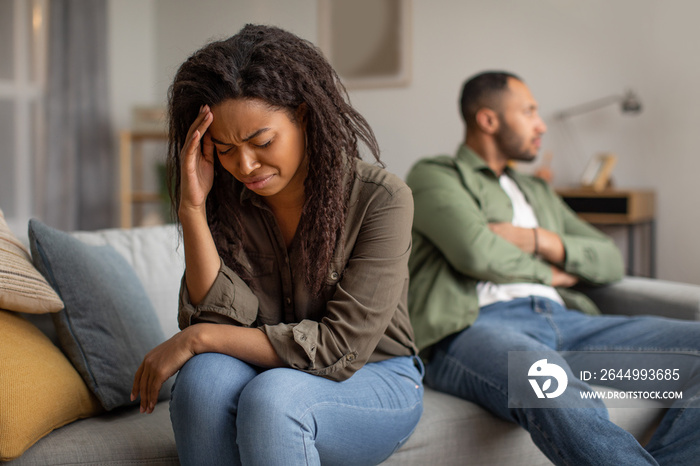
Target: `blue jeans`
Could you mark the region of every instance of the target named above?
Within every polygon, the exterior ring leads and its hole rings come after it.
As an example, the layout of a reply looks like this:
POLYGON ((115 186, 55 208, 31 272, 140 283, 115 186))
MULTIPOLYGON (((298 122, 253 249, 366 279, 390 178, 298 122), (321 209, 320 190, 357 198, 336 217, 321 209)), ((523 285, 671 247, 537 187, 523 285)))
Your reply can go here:
MULTIPOLYGON (((567 309, 547 298, 529 297, 485 306, 472 326, 439 342, 426 369, 425 385, 482 405, 501 418, 517 423, 528 430, 534 442, 556 465, 696 465, 700 454, 700 408, 700 399, 700 323, 654 317, 592 316, 567 309), (654 435, 644 448, 627 432, 610 421, 604 403, 599 400, 589 400, 586 408, 541 408, 509 407, 508 378, 508 351, 596 351, 665 351, 690 354, 692 378, 683 391, 683 406, 675 404, 668 410, 654 435)), ((558 364, 567 372, 569 383, 590 391, 590 386, 574 377, 564 352, 549 362, 558 364)))
POLYGON ((423 365, 417 357, 399 357, 366 365, 344 382, 336 382, 292 369, 281 368, 262 371, 233 357, 215 353, 204 353, 191 358, 181 369, 174 384, 170 406, 171 416, 179 458, 183 465, 319 465, 355 465, 378 464, 387 458, 407 440, 421 417, 423 392, 422 379, 423 365))

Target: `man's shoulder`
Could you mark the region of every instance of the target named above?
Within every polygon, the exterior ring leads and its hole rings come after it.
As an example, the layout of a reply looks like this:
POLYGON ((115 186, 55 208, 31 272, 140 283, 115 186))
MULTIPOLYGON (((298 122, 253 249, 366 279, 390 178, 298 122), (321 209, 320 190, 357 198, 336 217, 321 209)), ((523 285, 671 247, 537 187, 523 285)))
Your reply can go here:
POLYGON ((413 166, 411 171, 416 168, 429 167, 445 167, 452 168, 456 167, 457 161, 456 157, 452 155, 442 154, 439 155, 424 157, 418 160, 413 166))
POLYGON ((458 161, 454 156, 448 155, 438 155, 420 159, 412 166, 407 175, 406 180, 407 184, 413 189, 432 184, 445 177, 459 177, 459 172, 458 161))

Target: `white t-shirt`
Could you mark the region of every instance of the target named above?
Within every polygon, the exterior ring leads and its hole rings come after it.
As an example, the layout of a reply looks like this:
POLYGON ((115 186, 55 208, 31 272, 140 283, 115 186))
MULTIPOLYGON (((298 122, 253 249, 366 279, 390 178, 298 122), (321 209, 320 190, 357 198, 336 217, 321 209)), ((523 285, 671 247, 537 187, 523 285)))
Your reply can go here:
MULTIPOLYGON (((538 296, 548 298, 563 305, 562 299, 553 287, 545 285, 533 283, 496 284, 488 281, 482 281, 477 284, 477 294, 480 308, 496 302, 509 301, 516 298, 532 296, 538 296)), ((499 183, 511 200, 514 212, 512 222, 514 226, 526 228, 537 228, 538 224, 534 211, 515 182, 504 173, 499 177, 499 183)))

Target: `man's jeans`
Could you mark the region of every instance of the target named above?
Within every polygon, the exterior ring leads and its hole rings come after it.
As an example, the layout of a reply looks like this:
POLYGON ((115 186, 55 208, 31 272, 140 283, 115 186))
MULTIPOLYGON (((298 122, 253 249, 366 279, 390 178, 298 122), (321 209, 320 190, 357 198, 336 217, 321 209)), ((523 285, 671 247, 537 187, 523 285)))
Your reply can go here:
POLYGON ((180 371, 174 384, 170 408, 178 453, 182 465, 319 465, 354 465, 377 464, 386 459, 407 440, 422 415, 422 365, 418 357, 399 357, 366 365, 344 382, 336 382, 292 369, 281 368, 262 371, 230 356, 214 353, 204 353, 191 358, 180 371))
MULTIPOLYGON (((426 369, 425 385, 482 405, 501 418, 517 423, 528 430, 534 442, 556 465, 635 465, 639 464, 696 465, 700 455, 700 399, 700 323, 652 317, 590 316, 567 309, 546 298, 529 297, 489 305, 481 309, 479 317, 472 326, 441 341, 436 347, 431 361, 426 369), (668 351, 690 354, 693 377, 683 391, 682 409, 676 403, 668 410, 655 434, 644 448, 627 432, 610 421, 604 403, 600 400, 589 400, 583 409, 579 398, 577 408, 537 408, 509 407, 508 380, 508 351, 668 351)), ((567 372, 569 384, 584 390, 590 390, 590 386, 574 377, 565 355, 553 352, 553 361, 567 372)))

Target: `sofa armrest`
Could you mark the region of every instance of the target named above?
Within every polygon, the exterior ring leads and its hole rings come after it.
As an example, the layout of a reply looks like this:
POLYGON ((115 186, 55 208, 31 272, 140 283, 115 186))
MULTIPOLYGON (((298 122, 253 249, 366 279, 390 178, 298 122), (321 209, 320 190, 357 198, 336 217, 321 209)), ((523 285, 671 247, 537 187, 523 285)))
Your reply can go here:
POLYGON ((622 280, 604 287, 581 290, 592 299, 603 313, 608 314, 639 315, 651 315, 690 320, 700 320, 700 286, 676 282, 636 277, 626 277, 622 280))

